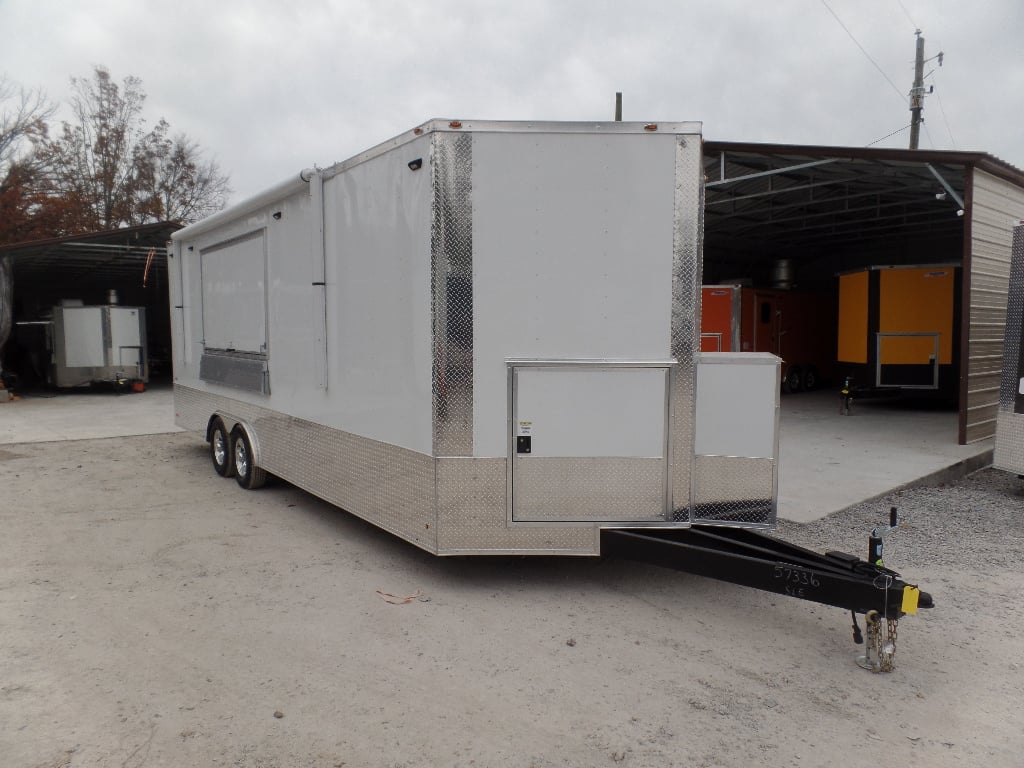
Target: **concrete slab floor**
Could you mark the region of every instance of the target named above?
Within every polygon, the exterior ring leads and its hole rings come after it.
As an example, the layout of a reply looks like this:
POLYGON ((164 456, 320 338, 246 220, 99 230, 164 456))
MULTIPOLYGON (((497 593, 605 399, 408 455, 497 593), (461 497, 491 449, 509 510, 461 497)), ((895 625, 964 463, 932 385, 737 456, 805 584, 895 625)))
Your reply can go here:
MULTIPOLYGON (((783 396, 781 401, 778 517, 798 522, 807 522, 908 485, 949 480, 991 463, 992 439, 966 446, 957 445, 957 413, 909 407, 901 401, 856 400, 850 416, 840 416, 836 392, 825 391, 783 396)), ((48 397, 30 396, 0 405, 0 444, 56 441, 181 432, 174 424, 172 391, 169 385, 157 385, 142 393, 118 395, 108 392, 85 392, 48 397)))
POLYGON ((165 433, 181 431, 174 423, 172 390, 169 384, 152 386, 144 392, 119 394, 102 390, 54 394, 28 394, 10 402, 0 403, 0 444, 28 443, 101 438, 165 433))
POLYGON ((903 487, 948 481, 990 464, 994 440, 990 439, 964 446, 957 444, 958 414, 951 410, 937 410, 896 398, 854 401, 850 415, 840 415, 838 394, 832 390, 781 396, 778 517, 804 523, 903 487))

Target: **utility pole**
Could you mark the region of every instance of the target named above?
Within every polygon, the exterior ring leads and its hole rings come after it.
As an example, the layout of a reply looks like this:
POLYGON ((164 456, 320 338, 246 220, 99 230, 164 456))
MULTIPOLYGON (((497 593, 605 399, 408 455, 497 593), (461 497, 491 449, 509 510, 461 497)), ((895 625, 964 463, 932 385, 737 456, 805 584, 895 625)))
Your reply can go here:
POLYGON ((921 36, 921 30, 916 30, 917 41, 916 46, 915 69, 915 78, 910 94, 910 109, 912 116, 910 143, 910 149, 918 149, 920 125, 923 121, 922 113, 923 109, 924 97, 934 91, 934 86, 930 86, 926 91, 924 85, 924 79, 932 74, 933 70, 924 75, 924 64, 933 60, 937 60, 938 66, 942 67, 944 52, 940 51, 937 55, 929 59, 924 59, 924 40, 921 36))
POLYGON ((922 116, 924 97, 924 39, 921 35, 921 30, 917 29, 915 33, 917 38, 916 43, 915 70, 915 77, 910 93, 910 109, 912 117, 909 149, 917 150, 919 145, 920 124, 922 120, 922 116))

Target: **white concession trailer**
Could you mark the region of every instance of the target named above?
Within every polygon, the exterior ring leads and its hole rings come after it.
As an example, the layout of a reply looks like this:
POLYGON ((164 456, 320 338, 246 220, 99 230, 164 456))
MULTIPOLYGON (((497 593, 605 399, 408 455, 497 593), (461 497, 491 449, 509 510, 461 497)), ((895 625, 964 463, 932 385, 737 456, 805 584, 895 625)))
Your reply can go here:
POLYGON ((47 345, 52 353, 48 382, 59 389, 106 383, 121 387, 138 382, 144 384, 148 382, 149 370, 146 340, 146 324, 145 307, 117 306, 115 292, 111 292, 111 304, 87 307, 79 300, 66 300, 52 309, 52 319, 47 324, 47 345))
POLYGON ((270 472, 435 554, 600 554, 601 529, 686 528, 696 523, 767 529, 775 523, 779 360, 769 354, 698 354, 703 178, 700 127, 698 123, 516 123, 433 120, 329 169, 314 169, 174 234, 169 253, 176 424, 206 436, 216 470, 247 488, 258 487, 270 472))

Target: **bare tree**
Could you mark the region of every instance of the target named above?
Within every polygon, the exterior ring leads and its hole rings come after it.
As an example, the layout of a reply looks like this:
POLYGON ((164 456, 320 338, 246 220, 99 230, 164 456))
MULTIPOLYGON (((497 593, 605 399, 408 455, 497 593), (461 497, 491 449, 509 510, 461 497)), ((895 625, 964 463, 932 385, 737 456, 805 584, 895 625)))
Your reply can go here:
POLYGON ((13 165, 24 158, 26 143, 45 137, 47 128, 46 122, 53 114, 55 106, 51 104, 41 90, 26 90, 15 85, 5 76, 0 76, 0 184, 9 175, 13 165))
POLYGON ((33 217, 38 204, 36 185, 42 174, 40 164, 33 150, 35 144, 45 139, 47 132, 47 121, 56 109, 41 90, 28 90, 16 85, 4 76, 0 76, 0 243, 13 242, 35 235, 33 217))
POLYGON ((138 191, 138 205, 136 213, 144 219, 189 222, 203 218, 223 208, 231 192, 227 176, 223 175, 215 161, 203 159, 198 144, 182 133, 168 138, 169 126, 162 119, 152 133, 152 140, 140 148, 136 160, 138 191))
POLYGON ((142 115, 146 95, 138 78, 129 75, 118 85, 104 67, 95 67, 92 79, 71 78, 74 94, 70 102, 73 122, 63 122, 60 135, 39 145, 40 159, 50 171, 53 194, 66 208, 70 202, 79 215, 64 217, 68 220, 78 219, 77 228, 108 229, 160 220, 193 221, 224 206, 229 192, 229 180, 212 161, 203 161, 198 144, 182 135, 170 140, 168 123, 162 119, 149 130, 142 115))

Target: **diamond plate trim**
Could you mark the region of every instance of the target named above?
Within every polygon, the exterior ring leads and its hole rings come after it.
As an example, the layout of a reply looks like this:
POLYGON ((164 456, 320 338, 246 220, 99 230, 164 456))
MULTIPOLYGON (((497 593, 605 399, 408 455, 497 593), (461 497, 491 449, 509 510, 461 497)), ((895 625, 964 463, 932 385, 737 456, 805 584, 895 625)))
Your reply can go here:
POLYGON ((595 526, 561 526, 557 527, 525 526, 508 527, 506 523, 506 459, 441 458, 437 460, 438 530, 438 554, 539 554, 543 553, 593 555, 599 554, 599 529, 595 526))
POLYGON ((993 459, 993 467, 1024 475, 1024 415, 1003 411, 998 411, 996 419, 996 429, 993 459))
POLYGON ((256 436, 260 466, 287 481, 432 553, 437 549, 437 532, 434 496, 435 467, 432 457, 283 414, 224 396, 207 393, 175 384, 174 393, 176 424, 205 434, 207 420, 216 412, 229 421, 245 421, 256 436))
POLYGON ((694 445, 695 401, 695 358, 698 351, 699 335, 697 324, 702 260, 703 198, 704 192, 700 137, 681 137, 677 139, 675 166, 675 209, 672 289, 671 356, 679 363, 673 372, 670 402, 671 417, 670 464, 670 501, 673 520, 681 522, 691 520, 691 482, 694 445))
POLYGON ((1024 475, 1024 412, 1017 406, 1024 398, 1018 391, 1020 379, 1024 374, 1024 274, 1024 225, 1014 227, 1011 254, 1011 266, 1008 290, 1003 365, 1000 383, 999 405, 997 410, 993 465, 998 468, 1024 475))
POLYGON ((999 410, 1013 412, 1018 394, 1019 381, 1024 360, 1024 350, 1021 336, 1024 331, 1024 226, 1016 226, 1013 231, 1011 254, 1011 264, 1008 288, 1003 365, 1000 383, 999 410))
POLYGON ((657 458, 591 457, 537 458, 515 456, 515 487, 513 493, 513 517, 514 521, 569 522, 664 521, 664 459, 657 458))
POLYGON ((433 452, 435 456, 472 456, 473 452, 473 283, 472 135, 439 133, 432 137, 433 200, 434 214, 431 235, 432 308, 434 349, 433 421, 434 425, 433 452))
POLYGON ((717 456, 697 456, 694 465, 694 523, 739 523, 755 525, 770 525, 776 520, 775 463, 773 459, 717 456))
POLYGON ((186 430, 198 432, 205 434, 208 421, 213 412, 210 408, 207 396, 203 393, 192 388, 173 384, 173 400, 175 415, 174 424, 186 430))

